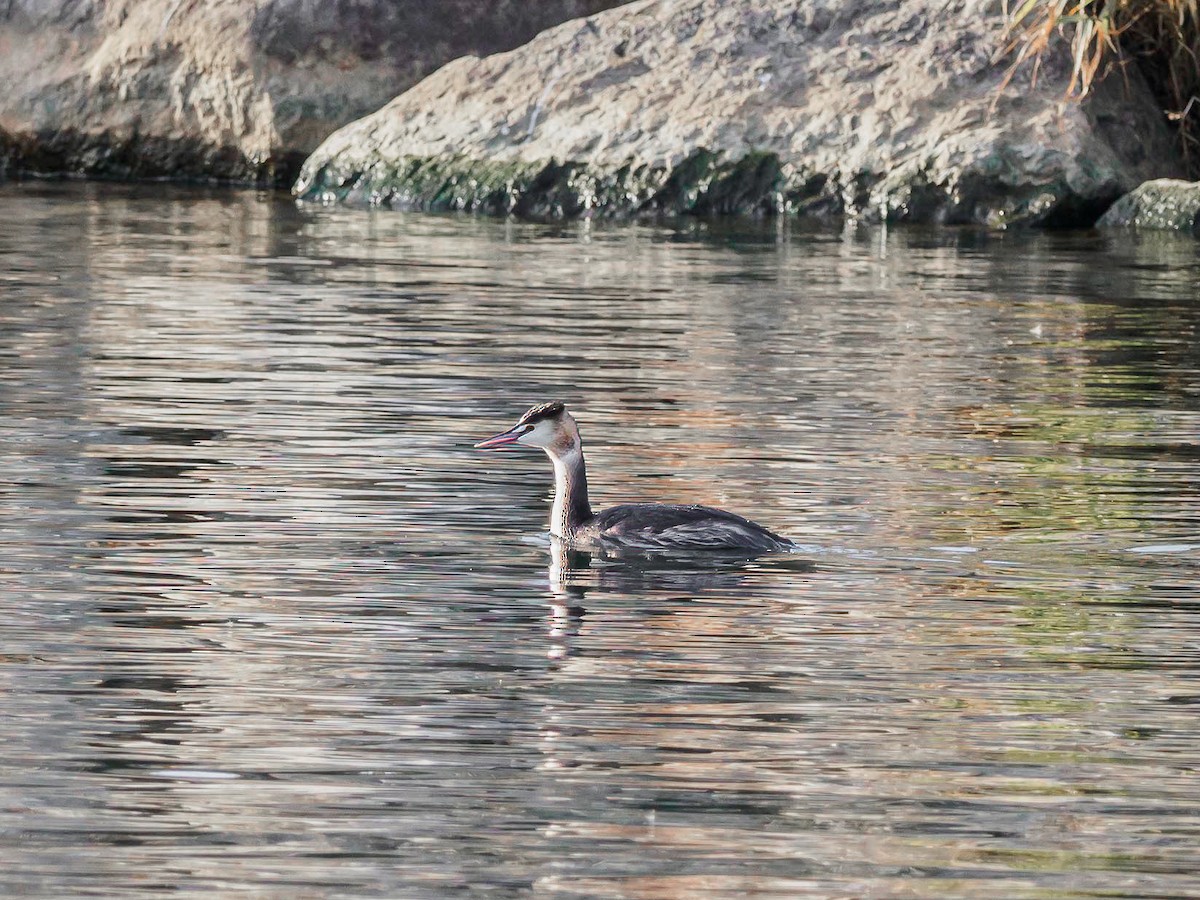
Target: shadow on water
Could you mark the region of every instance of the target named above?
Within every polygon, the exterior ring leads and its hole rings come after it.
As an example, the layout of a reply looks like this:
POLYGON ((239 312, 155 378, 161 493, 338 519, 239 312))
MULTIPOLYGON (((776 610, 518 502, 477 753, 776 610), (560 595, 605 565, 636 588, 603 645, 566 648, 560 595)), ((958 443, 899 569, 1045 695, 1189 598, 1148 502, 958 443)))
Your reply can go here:
POLYGON ((563 545, 559 539, 550 537, 551 562, 548 571, 550 590, 556 595, 576 597, 581 600, 591 591, 652 596, 666 593, 699 596, 713 592, 753 592, 753 573, 768 568, 772 572, 809 573, 816 571, 816 564, 806 559, 793 558, 786 554, 771 554, 769 566, 759 565, 765 554, 738 552, 682 552, 658 553, 618 549, 590 552, 572 549, 563 545))
MULTIPOLYGON (((606 594, 637 598, 645 604, 649 614, 662 614, 669 611, 672 603, 686 603, 709 596, 734 595, 746 600, 755 597, 755 575, 762 575, 768 567, 760 564, 765 554, 737 552, 654 553, 616 548, 592 552, 573 549, 551 535, 549 539, 550 562, 547 571, 551 599, 550 637, 555 642, 548 655, 559 659, 568 652, 567 640, 578 633, 589 602, 602 602, 606 594)), ((775 573, 810 574, 816 571, 816 565, 808 560, 773 553, 769 570, 775 573)))

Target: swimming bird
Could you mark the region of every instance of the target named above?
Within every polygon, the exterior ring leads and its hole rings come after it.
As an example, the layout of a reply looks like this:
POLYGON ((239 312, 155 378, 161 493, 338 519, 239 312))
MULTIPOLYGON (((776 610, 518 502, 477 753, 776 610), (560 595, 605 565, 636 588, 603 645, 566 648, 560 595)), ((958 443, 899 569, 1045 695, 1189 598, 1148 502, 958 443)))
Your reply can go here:
POLYGON ((514 444, 543 449, 554 466, 555 494, 550 519, 550 533, 576 547, 595 550, 611 547, 647 550, 770 552, 794 547, 791 541, 750 520, 724 510, 706 506, 645 503, 621 504, 594 514, 590 506, 582 443, 576 421, 561 402, 548 402, 530 408, 511 429, 473 445, 480 450, 494 450, 514 444))

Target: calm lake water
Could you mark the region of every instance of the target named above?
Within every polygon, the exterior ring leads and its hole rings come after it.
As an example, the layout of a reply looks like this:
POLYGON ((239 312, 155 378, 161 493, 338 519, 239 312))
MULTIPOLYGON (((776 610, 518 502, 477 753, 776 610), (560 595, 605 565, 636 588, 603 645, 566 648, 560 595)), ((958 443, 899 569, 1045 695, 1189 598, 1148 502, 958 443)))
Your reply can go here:
POLYGON ((535 224, 307 208, 255 193, 12 183, 0 187, 0 895, 105 896, 700 898, 754 897, 1198 897, 1200 880, 1200 241, 1161 234, 989 234, 977 232, 535 224), (566 399, 582 425, 596 505, 639 499, 724 505, 795 538, 804 552, 738 563, 556 561, 545 537, 551 470, 535 453, 480 454, 469 447, 544 399, 566 399))

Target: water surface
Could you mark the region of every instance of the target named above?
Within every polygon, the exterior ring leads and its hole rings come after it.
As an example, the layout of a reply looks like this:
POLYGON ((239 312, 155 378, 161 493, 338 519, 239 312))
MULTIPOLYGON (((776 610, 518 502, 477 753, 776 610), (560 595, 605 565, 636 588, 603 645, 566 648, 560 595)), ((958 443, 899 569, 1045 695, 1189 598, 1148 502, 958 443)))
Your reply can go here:
POLYGON ((536 224, 304 208, 265 194, 11 183, 0 187, 0 703, 0 893, 25 896, 552 897, 1191 897, 1200 895, 1197 712, 1200 705, 1200 244, 1168 235, 849 230, 841 234, 778 226, 536 224), (805 552, 726 565, 556 560, 545 538, 550 467, 536 454, 478 455, 469 444, 508 426, 529 404, 566 399, 582 424, 596 506, 637 499, 724 505, 794 537, 805 552))

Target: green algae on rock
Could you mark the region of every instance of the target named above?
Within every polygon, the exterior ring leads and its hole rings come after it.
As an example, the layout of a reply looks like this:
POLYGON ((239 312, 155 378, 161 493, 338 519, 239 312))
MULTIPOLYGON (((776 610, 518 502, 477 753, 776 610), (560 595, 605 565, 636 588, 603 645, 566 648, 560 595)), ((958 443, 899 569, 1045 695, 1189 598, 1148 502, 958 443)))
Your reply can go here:
POLYGON ((435 211, 466 211, 537 218, 571 218, 589 215, 622 216, 644 213, 750 215, 791 211, 812 200, 812 179, 793 181, 784 176, 776 154, 749 154, 730 163, 701 148, 672 169, 647 165, 600 168, 581 163, 510 163, 455 156, 424 158, 412 157, 362 171, 342 170, 333 164, 306 174, 297 187, 298 195, 307 200, 435 211))

